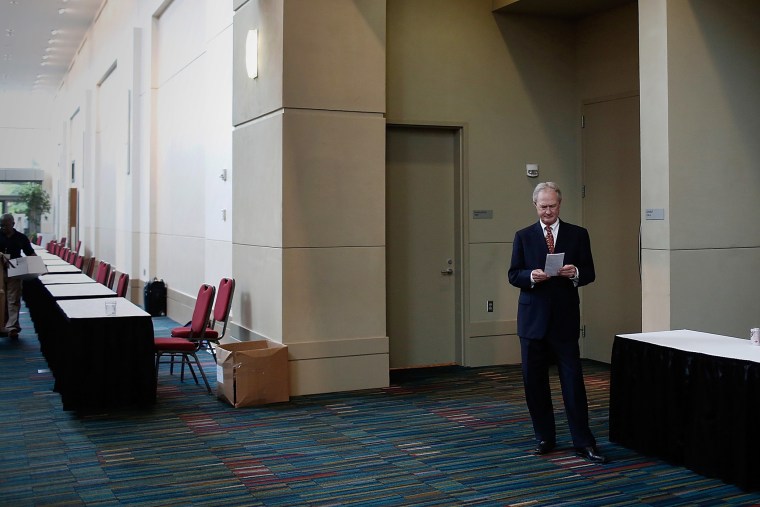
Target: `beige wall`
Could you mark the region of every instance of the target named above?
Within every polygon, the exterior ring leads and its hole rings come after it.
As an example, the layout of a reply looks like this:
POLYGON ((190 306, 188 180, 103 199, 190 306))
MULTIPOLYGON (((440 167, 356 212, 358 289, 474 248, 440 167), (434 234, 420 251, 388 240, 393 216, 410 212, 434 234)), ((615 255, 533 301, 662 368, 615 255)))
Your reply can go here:
POLYGON ((490 0, 422 0, 418 1, 390 0, 388 4, 388 122, 458 124, 464 126, 467 157, 464 161, 470 210, 466 210, 464 225, 469 242, 465 246, 465 263, 469 286, 465 291, 465 364, 472 365, 519 361, 519 343, 515 334, 517 291, 507 284, 506 274, 514 231, 535 219, 530 199, 535 180, 525 177, 525 163, 541 164, 541 179, 556 180, 568 192, 563 211, 569 221, 579 220, 579 174, 575 162, 577 131, 576 81, 573 25, 559 21, 510 17, 492 13, 490 0), (471 210, 493 209, 493 220, 471 220, 471 210), (494 313, 486 312, 486 302, 494 300, 494 313))
POLYGON ((388 122, 459 124, 465 126, 467 149, 466 168, 469 208, 464 219, 468 282, 465 291, 465 364, 477 365, 519 361, 519 343, 515 335, 518 291, 508 284, 506 276, 515 231, 537 219, 530 201, 533 186, 539 181, 556 180, 564 190, 563 219, 580 224, 580 105, 583 100, 634 91, 638 88, 635 4, 577 22, 491 13, 491 0, 443 0, 416 1, 392 0, 388 2, 388 122), (493 209, 493 220, 472 220, 470 212, 477 209, 493 209), (539 163, 541 173, 537 181, 525 176, 525 163, 539 163), (494 300, 494 313, 487 312, 485 301, 494 300))
POLYGON ((582 102, 616 97, 622 94, 637 93, 639 88, 638 29, 639 29, 637 3, 633 2, 624 6, 578 20, 577 28, 578 96, 582 102))
MULTIPOLYGON (((649 287, 662 283, 671 287, 669 291, 649 290, 652 297, 644 307, 647 329, 685 328, 746 338, 760 315, 760 302, 756 296, 756 277, 752 275, 760 266, 760 224, 757 220, 756 191, 760 182, 760 173, 757 169, 760 148, 753 134, 760 126, 760 96, 754 83, 760 82, 760 34, 756 29, 760 16, 760 5, 751 1, 732 1, 731 8, 708 1, 669 1, 665 9, 658 1, 642 0, 639 5, 643 18, 667 32, 667 38, 652 35, 642 45, 642 65, 654 70, 649 74, 642 73, 642 86, 664 110, 642 109, 642 133, 651 130, 666 133, 667 147, 662 140, 642 146, 643 184, 648 207, 665 207, 668 220, 664 223, 645 223, 644 240, 651 271, 664 277, 646 280, 649 287), (651 310, 660 302, 667 303, 670 314, 651 310), (667 195, 658 184, 667 176, 667 195)), ((649 100, 642 95, 642 105, 649 100)))

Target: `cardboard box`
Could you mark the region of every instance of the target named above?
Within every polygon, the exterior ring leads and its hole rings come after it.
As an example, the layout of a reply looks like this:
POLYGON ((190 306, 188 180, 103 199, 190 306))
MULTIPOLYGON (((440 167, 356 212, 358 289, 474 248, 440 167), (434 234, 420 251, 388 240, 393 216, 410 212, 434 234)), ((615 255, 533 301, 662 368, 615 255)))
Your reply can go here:
POLYGON ((289 371, 287 346, 267 340, 252 341, 222 344, 217 349, 217 397, 227 400, 235 408, 256 405, 289 401, 289 371))
POLYGON ((22 280, 34 278, 47 273, 48 271, 42 258, 38 256, 27 256, 9 260, 8 275, 9 278, 21 278, 22 280))

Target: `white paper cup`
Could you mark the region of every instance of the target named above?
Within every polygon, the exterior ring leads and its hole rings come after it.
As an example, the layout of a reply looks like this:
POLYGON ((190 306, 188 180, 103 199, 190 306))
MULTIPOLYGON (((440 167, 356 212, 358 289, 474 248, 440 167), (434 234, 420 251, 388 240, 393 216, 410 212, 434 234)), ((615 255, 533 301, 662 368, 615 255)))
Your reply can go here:
POLYGON ((105 304, 105 311, 106 315, 111 316, 115 315, 116 313, 116 301, 106 301, 105 304))
POLYGON ((750 340, 753 345, 757 345, 760 346, 760 328, 753 328, 752 327, 751 332, 750 340))

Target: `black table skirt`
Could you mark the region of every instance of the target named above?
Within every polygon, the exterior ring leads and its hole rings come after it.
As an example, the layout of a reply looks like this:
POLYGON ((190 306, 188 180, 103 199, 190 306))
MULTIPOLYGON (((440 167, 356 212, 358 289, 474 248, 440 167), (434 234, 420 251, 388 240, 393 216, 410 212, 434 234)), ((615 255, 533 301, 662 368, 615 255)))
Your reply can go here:
POLYGON ((610 396, 610 440, 647 455, 656 456, 674 464, 684 466, 700 474, 753 490, 760 488, 760 363, 683 351, 616 336, 612 354, 610 396))
POLYGON ((148 316, 136 317, 69 319, 39 281, 35 279, 24 282, 23 294, 38 336, 42 352, 55 379, 54 391, 60 393, 64 410, 85 410, 153 405, 156 399, 156 383, 152 319, 148 316))

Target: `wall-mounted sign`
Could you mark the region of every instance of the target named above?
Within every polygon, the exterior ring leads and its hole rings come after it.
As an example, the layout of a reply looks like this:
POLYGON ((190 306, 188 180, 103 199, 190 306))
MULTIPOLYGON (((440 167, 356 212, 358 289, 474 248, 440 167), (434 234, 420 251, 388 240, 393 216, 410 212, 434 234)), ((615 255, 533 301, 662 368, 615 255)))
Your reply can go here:
POLYGON ((493 217, 493 210, 473 210, 473 219, 492 219, 493 217))

